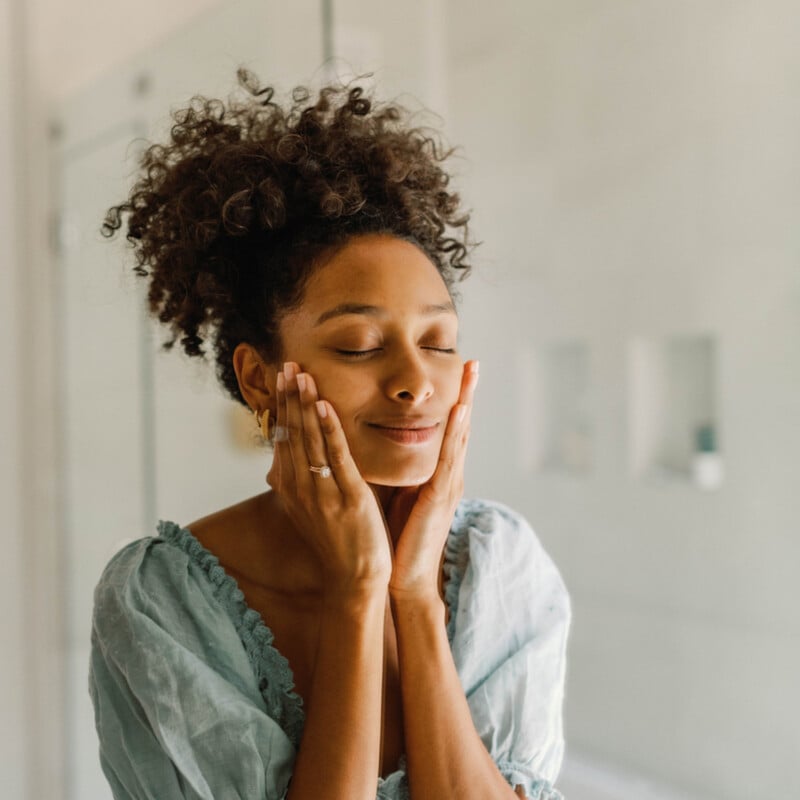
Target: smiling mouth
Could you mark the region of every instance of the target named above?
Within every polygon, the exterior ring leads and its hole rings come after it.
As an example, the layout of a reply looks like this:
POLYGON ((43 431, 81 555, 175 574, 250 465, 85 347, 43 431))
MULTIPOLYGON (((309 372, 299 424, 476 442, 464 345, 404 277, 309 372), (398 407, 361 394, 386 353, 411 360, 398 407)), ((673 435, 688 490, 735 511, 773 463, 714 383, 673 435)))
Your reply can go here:
POLYGON ((389 425, 374 423, 367 423, 369 427, 379 434, 395 443, 409 445, 426 443, 434 437, 439 427, 439 422, 420 421, 422 422, 396 423, 389 425))

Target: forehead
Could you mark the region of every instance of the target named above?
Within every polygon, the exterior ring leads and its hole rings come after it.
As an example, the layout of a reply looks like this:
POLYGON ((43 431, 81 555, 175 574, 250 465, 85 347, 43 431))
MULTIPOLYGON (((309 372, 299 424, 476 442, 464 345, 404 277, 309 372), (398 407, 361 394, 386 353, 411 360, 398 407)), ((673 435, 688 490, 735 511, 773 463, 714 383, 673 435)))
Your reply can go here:
POLYGON ((301 307, 310 314, 323 313, 331 307, 346 303, 373 305, 401 309, 450 302, 450 296, 441 274, 423 251, 410 242, 387 235, 365 235, 350 240, 316 270, 306 286, 301 307))

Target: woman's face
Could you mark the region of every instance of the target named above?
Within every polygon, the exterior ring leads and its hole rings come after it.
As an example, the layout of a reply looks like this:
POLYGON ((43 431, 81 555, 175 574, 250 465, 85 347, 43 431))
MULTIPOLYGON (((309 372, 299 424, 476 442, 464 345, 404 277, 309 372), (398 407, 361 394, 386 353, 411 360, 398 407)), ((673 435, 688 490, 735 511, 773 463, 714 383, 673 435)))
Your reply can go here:
POLYGON ((386 235, 365 235, 353 238, 311 276, 300 306, 283 317, 280 330, 285 360, 296 362, 315 379, 320 397, 329 401, 338 413, 355 462, 367 483, 389 486, 419 485, 429 479, 435 469, 449 413, 458 398, 463 365, 457 351, 457 317, 448 291, 437 269, 421 250, 409 242, 386 235))

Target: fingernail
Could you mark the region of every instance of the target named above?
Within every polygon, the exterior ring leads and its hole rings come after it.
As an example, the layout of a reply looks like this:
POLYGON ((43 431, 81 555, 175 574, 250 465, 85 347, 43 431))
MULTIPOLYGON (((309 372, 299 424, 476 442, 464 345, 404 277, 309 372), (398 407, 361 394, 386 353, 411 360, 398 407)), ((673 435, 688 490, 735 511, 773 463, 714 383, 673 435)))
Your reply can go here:
POLYGON ((479 361, 475 360, 471 362, 471 372, 475 374, 479 374, 479 365, 480 367, 479 361))
POLYGON ((304 392, 306 388, 306 377, 303 373, 296 375, 296 379, 298 387, 301 392, 304 392))
POLYGON ((285 362, 283 369, 283 373, 287 381, 292 377, 292 366, 291 362, 285 362))
POLYGON ((279 372, 277 376, 277 390, 281 392, 285 391, 285 378, 283 372, 279 372))
POLYGON ((456 414, 456 419, 458 423, 462 422, 466 413, 467 409, 466 405, 460 404, 458 407, 456 414))
POLYGON ((318 414, 320 418, 326 418, 328 413, 327 408, 325 402, 320 400, 315 403, 318 414))

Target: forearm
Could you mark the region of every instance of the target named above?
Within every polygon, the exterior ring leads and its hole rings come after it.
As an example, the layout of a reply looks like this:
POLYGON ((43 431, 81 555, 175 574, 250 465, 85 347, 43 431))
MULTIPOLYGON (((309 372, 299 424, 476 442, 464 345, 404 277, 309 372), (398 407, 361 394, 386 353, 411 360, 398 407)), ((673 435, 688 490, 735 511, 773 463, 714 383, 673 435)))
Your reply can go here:
POLYGON ((382 693, 384 628, 386 596, 384 591, 372 592, 356 601, 331 604, 323 611, 315 668, 310 696, 307 700, 304 733, 294 768, 288 800, 374 800, 378 775, 382 693))
POLYGON ((444 604, 437 595, 425 600, 392 598, 392 608, 397 634, 402 692, 409 785, 411 800, 519 800, 497 768, 476 732, 451 653, 444 622, 444 604))

